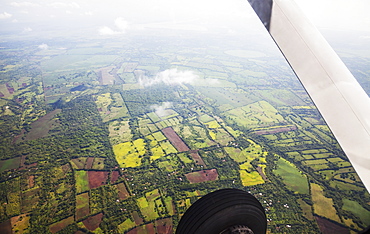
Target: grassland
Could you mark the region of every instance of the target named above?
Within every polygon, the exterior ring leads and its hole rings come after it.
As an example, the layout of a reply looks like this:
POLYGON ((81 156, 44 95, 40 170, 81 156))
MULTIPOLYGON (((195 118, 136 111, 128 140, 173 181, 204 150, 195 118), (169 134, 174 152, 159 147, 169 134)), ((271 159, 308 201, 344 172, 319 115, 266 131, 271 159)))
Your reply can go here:
POLYGON ((276 125, 280 123, 285 123, 284 119, 272 105, 265 101, 262 101, 234 109, 226 112, 230 119, 234 122, 240 126, 245 126, 249 128, 260 128, 260 127, 276 125))
POLYGON ((308 182, 306 176, 302 174, 295 165, 282 158, 279 158, 278 162, 277 163, 277 169, 273 171, 275 173, 280 176, 281 176, 283 180, 282 180, 285 185, 290 189, 295 192, 303 194, 308 194, 309 192, 308 182))
POLYGON ((132 140, 132 135, 131 130, 129 125, 129 121, 113 121, 109 123, 109 134, 110 140, 113 145, 125 142, 132 140))
POLYGON ((304 201, 302 200, 304 199, 298 199, 297 201, 299 204, 302 210, 304 217, 305 217, 309 220, 314 220, 314 217, 312 213, 312 207, 304 201))
POLYGON ((355 215, 355 216, 359 217, 362 222, 366 225, 370 219, 370 211, 362 207, 358 202, 350 200, 345 198, 344 200, 343 198, 343 209, 349 211, 355 215))
POLYGON ((76 192, 79 193, 85 192, 85 191, 89 190, 89 183, 87 171, 79 170, 77 171, 75 171, 76 188, 76 192))
POLYGON ((14 158, 6 160, 1 160, 0 163, 0 173, 2 173, 4 171, 15 169, 19 167, 20 165, 20 163, 21 157, 17 157, 15 158, 14 158))
POLYGON ((313 206, 314 208, 314 212, 319 215, 321 216, 337 222, 341 222, 334 207, 333 200, 330 198, 325 197, 324 192, 321 186, 317 184, 313 183, 310 184, 311 190, 312 200, 314 204, 313 206))
MULTIPOLYGON (((157 200, 161 197, 160 196, 158 189, 157 189, 147 193, 145 197, 141 197, 137 199, 137 205, 139 206, 140 210, 144 217, 144 220, 148 221, 157 219, 160 216, 156 210, 158 209, 158 203, 161 203, 160 200, 157 200)), ((162 204, 161 204, 162 206, 164 205, 162 204)))
POLYGON ((88 215, 89 215, 89 194, 87 193, 83 193, 76 196, 76 215, 75 219, 78 220, 79 220, 88 215))

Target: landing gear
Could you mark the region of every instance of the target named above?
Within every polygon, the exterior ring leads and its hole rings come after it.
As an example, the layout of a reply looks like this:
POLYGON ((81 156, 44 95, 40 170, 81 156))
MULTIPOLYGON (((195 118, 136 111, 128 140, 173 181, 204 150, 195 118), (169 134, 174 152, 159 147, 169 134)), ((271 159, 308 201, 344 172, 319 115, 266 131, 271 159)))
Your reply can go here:
POLYGON ((176 230, 176 234, 197 234, 231 234, 236 233, 259 234, 266 234, 267 223, 266 216, 263 207, 254 196, 244 191, 236 189, 221 189, 206 195, 194 203, 185 213, 181 219, 176 230))

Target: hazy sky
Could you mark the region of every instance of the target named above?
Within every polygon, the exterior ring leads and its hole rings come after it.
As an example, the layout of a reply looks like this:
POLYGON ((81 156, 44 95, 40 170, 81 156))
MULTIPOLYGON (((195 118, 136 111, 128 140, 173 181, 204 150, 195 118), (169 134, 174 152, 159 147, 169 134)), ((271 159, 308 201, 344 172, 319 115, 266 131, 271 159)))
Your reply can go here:
MULTIPOLYGON (((170 28, 179 27, 185 30, 201 30, 205 31, 215 27, 226 28, 236 30, 240 27, 253 29, 257 19, 248 4, 247 0, 170 0, 80 0, 65 0, 61 1, 43 0, 36 1, 32 0, 25 1, 1 0, 0 7, 0 29, 15 32, 36 34, 40 31, 51 30, 70 30, 78 28, 84 29, 88 28, 98 34, 105 35, 124 34, 130 30, 141 29, 147 27, 165 27, 170 28)), ((325 28, 347 30, 363 30, 370 34, 370 15, 367 11, 370 7, 370 0, 296 0, 302 8, 318 27, 325 28)))

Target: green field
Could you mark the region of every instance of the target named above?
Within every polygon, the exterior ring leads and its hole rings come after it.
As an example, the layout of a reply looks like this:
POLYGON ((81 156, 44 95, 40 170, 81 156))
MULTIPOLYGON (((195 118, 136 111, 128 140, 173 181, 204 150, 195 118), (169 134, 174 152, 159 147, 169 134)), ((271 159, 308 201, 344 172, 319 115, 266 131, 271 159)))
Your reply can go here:
POLYGON ((0 173, 4 172, 4 171, 18 168, 20 166, 20 162, 21 158, 19 157, 15 157, 17 158, 14 158, 6 160, 1 160, 0 163, 0 173))
POLYGON ((87 171, 79 170, 80 171, 75 171, 76 188, 76 192, 79 193, 81 193, 85 191, 89 190, 89 187, 87 171))
POLYGON ((306 176, 301 173, 293 164, 282 158, 279 158, 278 162, 277 160, 277 169, 273 172, 282 177, 283 181, 283 182, 287 187, 295 192, 303 194, 307 194, 309 193, 309 189, 307 180, 306 176))
MULTIPOLYGON (((217 24, 204 31, 184 30, 157 28, 162 23, 147 25, 143 31, 130 26, 125 33, 117 30, 121 19, 112 16, 110 20, 100 22, 118 34, 101 36, 92 26, 78 31, 49 30, 35 40, 31 40, 41 29, 35 26, 32 33, 5 33, 0 49, 0 233, 174 233, 181 217, 188 208, 201 197, 221 188, 237 188, 253 194, 261 203, 266 213, 267 233, 326 233, 325 228, 337 226, 354 233, 370 224, 369 210, 370 196, 308 95, 270 39, 266 42, 253 30, 235 25, 228 27, 217 24), (180 138, 170 131, 162 131, 170 126, 180 138), (39 43, 47 44, 48 49, 42 49, 39 43)), ((347 59, 355 70, 363 66, 367 73, 366 61, 353 57, 347 59)), ((122 16, 127 14, 136 3, 122 7, 122 16)), ((21 24, 11 24, 13 32, 22 31, 21 24)), ((193 24, 196 20, 183 23, 193 24)))
POLYGON ((231 110, 226 112, 230 119, 234 121, 237 124, 241 126, 246 126, 250 128, 259 128, 265 126, 270 126, 285 122, 284 118, 283 118, 273 106, 267 102, 263 101, 262 101, 242 107, 231 110))
POLYGON ((364 225, 365 224, 370 220, 370 211, 362 207, 358 202, 349 200, 350 199, 343 199, 343 209, 351 212, 355 215, 360 218, 364 225))

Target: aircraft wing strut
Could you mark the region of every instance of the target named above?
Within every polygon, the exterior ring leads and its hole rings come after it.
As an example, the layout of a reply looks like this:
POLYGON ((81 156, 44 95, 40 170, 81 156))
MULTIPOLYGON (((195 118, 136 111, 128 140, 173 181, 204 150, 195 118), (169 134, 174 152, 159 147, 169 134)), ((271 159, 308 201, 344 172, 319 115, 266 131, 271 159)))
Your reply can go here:
POLYGON ((294 0, 248 0, 252 7, 255 11, 292 68, 314 102, 320 112, 367 189, 370 193, 370 100, 368 96, 338 56, 316 28, 304 15, 294 0))

